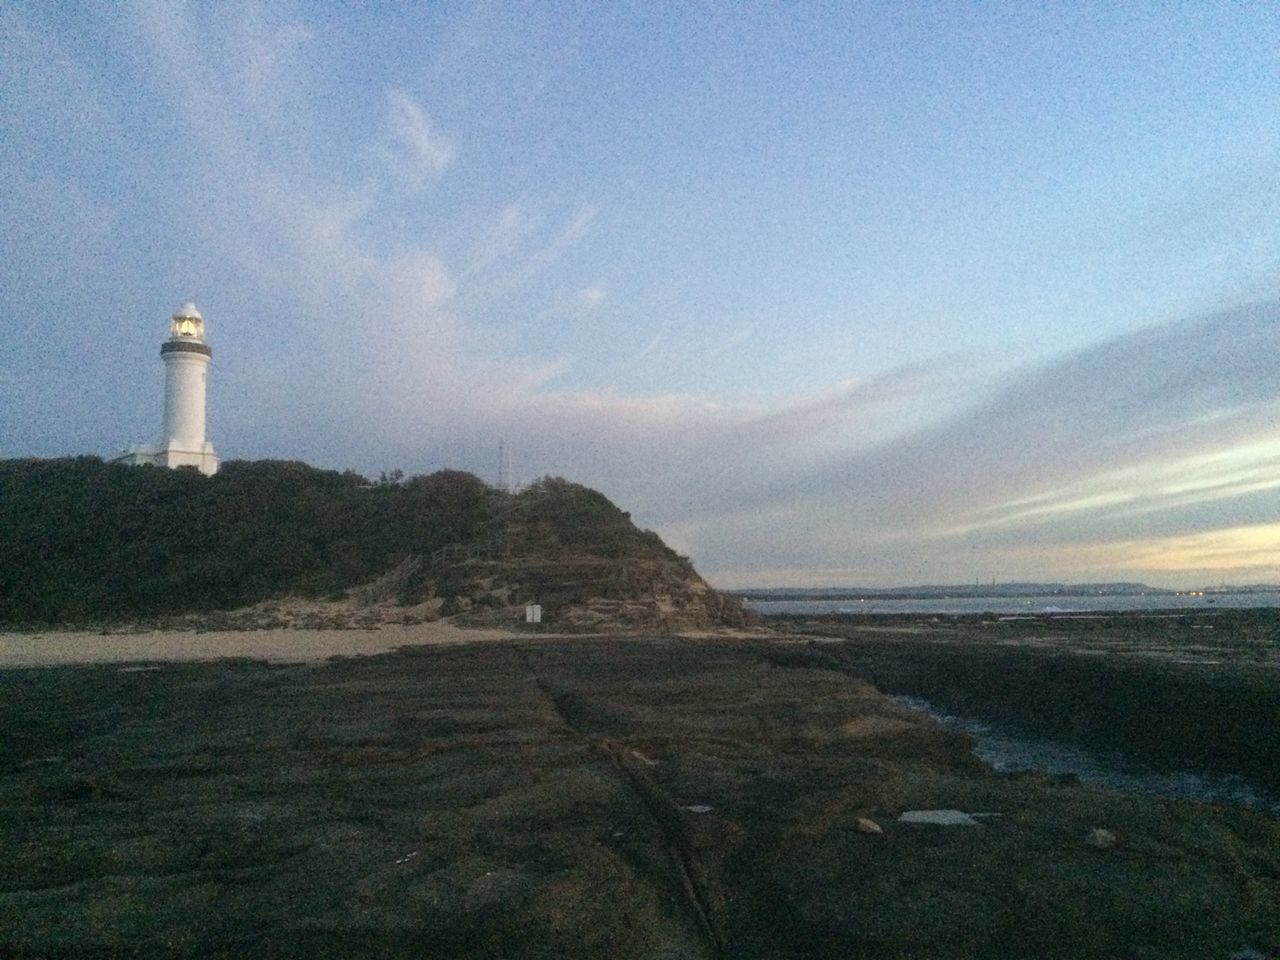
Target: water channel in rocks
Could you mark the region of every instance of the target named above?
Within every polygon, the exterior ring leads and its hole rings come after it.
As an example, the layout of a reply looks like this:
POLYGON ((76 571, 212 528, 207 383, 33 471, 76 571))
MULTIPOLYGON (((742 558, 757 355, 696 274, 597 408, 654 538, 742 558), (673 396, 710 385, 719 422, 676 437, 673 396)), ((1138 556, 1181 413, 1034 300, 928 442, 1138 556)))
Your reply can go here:
POLYGON ((1168 798, 1237 805, 1260 810, 1280 819, 1280 798, 1268 794, 1238 775, 1184 771, 1158 771, 1130 760, 1121 753, 1090 750, 1058 741, 1029 737, 983 721, 949 714, 923 698, 896 694, 893 699, 902 706, 925 713, 944 726, 968 733, 975 742, 975 755, 997 772, 1031 771, 1051 776, 1075 776, 1081 781, 1114 789, 1168 798))

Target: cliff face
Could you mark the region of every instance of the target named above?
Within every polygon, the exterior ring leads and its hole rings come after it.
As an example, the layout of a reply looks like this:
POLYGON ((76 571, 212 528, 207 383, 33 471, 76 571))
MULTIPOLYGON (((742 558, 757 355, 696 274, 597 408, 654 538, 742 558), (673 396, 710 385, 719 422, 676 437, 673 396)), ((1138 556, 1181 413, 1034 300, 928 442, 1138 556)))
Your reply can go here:
POLYGON ((609 559, 582 555, 557 558, 531 557, 459 563, 427 570, 406 598, 411 603, 426 604, 440 615, 458 615, 463 622, 480 623, 520 622, 526 603, 542 605, 544 622, 555 629, 588 632, 612 628, 665 631, 746 625, 748 617, 739 603, 716 592, 685 561, 657 559, 609 559))
POLYGON ((441 615, 458 615, 470 622, 510 622, 522 619, 526 603, 542 605, 544 622, 556 629, 586 631, 614 628, 663 631, 746 625, 749 617, 737 601, 720 595, 699 576, 690 562, 667 547, 656 534, 636 528, 628 515, 594 490, 554 478, 541 481, 506 501, 489 536, 469 545, 457 545, 421 558, 415 569, 405 572, 396 590, 401 602, 411 604, 433 603, 441 615))

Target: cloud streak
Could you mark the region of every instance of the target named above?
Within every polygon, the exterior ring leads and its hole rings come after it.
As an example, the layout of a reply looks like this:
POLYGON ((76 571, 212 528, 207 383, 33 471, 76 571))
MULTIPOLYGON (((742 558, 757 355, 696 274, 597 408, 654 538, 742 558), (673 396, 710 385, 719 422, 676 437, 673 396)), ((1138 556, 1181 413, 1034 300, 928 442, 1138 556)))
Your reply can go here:
MULTIPOLYGON (((1242 529, 1257 518, 1256 497, 1280 490, 1280 304, 1270 302, 1146 329, 1012 376, 990 399, 928 428, 838 460, 796 479, 781 497, 757 490, 748 502, 757 509, 803 514, 819 564, 857 570, 859 559, 887 552, 914 553, 923 579, 956 577, 966 556, 1005 578, 1027 574, 998 559, 1020 544, 1040 570, 1054 568, 1054 552, 1087 538, 1094 544, 1119 544, 1145 536, 1209 536, 1224 525, 1242 529)), ((1107 564, 1116 566, 1121 546, 1106 550, 1107 564)))

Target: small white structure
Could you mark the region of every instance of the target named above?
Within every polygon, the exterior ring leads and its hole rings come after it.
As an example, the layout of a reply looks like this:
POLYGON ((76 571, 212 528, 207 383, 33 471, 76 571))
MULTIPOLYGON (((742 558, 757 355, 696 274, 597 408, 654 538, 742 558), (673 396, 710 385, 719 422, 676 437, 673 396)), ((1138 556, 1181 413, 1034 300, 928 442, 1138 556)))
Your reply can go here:
POLYGON ((531 624, 540 624, 542 621, 542 608, 540 604, 526 604, 526 623, 531 624))
POLYGON ((213 352, 204 339, 204 319, 194 305, 188 301, 171 318, 170 336, 161 346, 161 356, 166 366, 164 417, 161 443, 157 446, 133 445, 114 458, 113 462, 132 464, 152 464, 168 467, 193 466, 208 476, 217 472, 218 461, 212 445, 205 437, 207 371, 213 352))

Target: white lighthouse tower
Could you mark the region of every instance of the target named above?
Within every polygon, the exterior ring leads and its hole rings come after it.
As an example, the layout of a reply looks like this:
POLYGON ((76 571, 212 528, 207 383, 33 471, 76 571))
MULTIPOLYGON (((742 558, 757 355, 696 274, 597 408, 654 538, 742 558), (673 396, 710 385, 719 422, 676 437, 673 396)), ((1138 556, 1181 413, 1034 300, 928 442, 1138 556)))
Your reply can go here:
POLYGON ((161 356, 166 367, 164 415, 160 446, 153 447, 136 445, 126 450, 115 462, 138 464, 148 463, 168 467, 193 466, 208 476, 217 472, 218 461, 212 445, 206 438, 206 397, 207 371, 213 352, 204 339, 204 319, 192 302, 187 302, 171 317, 170 337, 161 345, 161 356))

